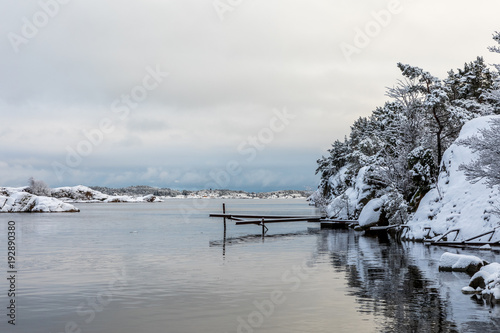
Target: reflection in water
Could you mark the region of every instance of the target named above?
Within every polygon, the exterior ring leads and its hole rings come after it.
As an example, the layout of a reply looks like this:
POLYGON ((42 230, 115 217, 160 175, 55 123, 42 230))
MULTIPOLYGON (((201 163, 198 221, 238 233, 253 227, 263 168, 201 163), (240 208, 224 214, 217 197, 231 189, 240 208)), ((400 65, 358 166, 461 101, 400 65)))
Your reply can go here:
MULTIPOLYGON (((210 241, 209 244, 210 247, 222 246, 225 254, 225 246, 245 243, 252 242, 262 242, 263 238, 262 234, 251 234, 242 236, 234 237, 227 238, 225 232, 222 240, 210 241)), ((288 238, 296 236, 301 236, 317 234, 320 230, 313 228, 308 228, 307 230, 287 233, 283 233, 271 234, 265 236, 264 239, 275 240, 282 238, 288 238)))
MULTIPOLYGON (((500 323, 498 317, 490 317, 488 309, 479 309, 484 316, 480 318, 474 315, 469 318, 455 318, 453 311, 467 313, 467 308, 482 305, 481 301, 470 302, 468 296, 462 295, 459 288, 447 288, 439 278, 448 276, 438 273, 435 263, 428 257, 423 259, 422 252, 412 253, 412 248, 417 247, 421 251, 426 248, 421 244, 404 244, 366 237, 352 231, 333 230, 322 232, 318 237, 318 252, 327 257, 337 272, 345 272, 347 284, 351 288, 350 295, 355 296, 359 306, 359 311, 375 314, 379 320, 382 332, 496 332, 500 323), (461 299, 460 303, 453 301, 451 297, 461 299)), ((467 281, 467 276, 459 275, 460 280, 467 281)))

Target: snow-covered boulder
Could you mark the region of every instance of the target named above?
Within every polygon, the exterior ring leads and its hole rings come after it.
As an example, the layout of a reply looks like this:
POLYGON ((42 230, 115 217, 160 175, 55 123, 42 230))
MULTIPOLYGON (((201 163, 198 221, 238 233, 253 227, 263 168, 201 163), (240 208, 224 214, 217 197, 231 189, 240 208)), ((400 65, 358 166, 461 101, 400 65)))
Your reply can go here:
POLYGON ((480 270, 487 262, 475 256, 467 255, 462 255, 446 252, 441 256, 439 264, 439 271, 446 271, 465 272, 471 274, 473 274, 480 270))
POLYGON ((386 195, 382 197, 370 200, 364 207, 361 212, 358 219, 359 225, 360 227, 365 228, 375 225, 379 223, 381 218, 382 209, 387 199, 386 195))
POLYGON ((160 198, 152 194, 141 197, 138 198, 138 199, 143 202, 164 202, 160 198))
MULTIPOLYGON (((412 239, 423 239, 426 232, 425 227, 431 227, 430 237, 443 234, 450 229, 460 229, 457 241, 464 240, 491 230, 500 225, 500 217, 494 214, 495 206, 499 206, 500 198, 499 188, 488 188, 482 180, 474 184, 468 182, 463 171, 459 169, 460 165, 469 163, 477 159, 478 155, 473 153, 468 147, 454 143, 445 152, 442 159, 442 163, 437 185, 424 196, 415 214, 409 222, 410 229, 405 238, 412 239)), ((459 136, 458 141, 476 135, 480 136, 480 129, 489 128, 491 120, 500 116, 488 116, 474 119, 464 125, 459 136)), ((491 240, 500 240, 500 233, 491 240)), ((484 241, 488 239, 490 235, 484 237, 484 241)))
POLYGON ((109 196, 98 191, 92 189, 86 186, 78 185, 79 186, 67 187, 61 187, 52 189, 51 193, 52 197, 58 198, 66 202, 100 202, 104 201, 109 198, 109 196))
POLYGON ((0 212, 4 213, 27 212, 79 212, 79 209, 72 205, 55 198, 43 196, 37 196, 23 191, 25 188, 0 188, 0 212))
POLYGON ((486 300, 493 304, 500 303, 500 263, 492 263, 485 266, 479 271, 471 277, 470 281, 469 286, 463 288, 462 292, 466 294, 476 293, 480 293, 486 300))

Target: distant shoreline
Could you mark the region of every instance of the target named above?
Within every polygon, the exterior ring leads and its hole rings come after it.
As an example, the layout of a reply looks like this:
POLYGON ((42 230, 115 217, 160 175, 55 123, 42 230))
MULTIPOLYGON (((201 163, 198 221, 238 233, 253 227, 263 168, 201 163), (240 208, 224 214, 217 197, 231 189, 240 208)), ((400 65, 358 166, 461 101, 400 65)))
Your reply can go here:
POLYGON ((302 198, 307 199, 314 191, 292 190, 282 190, 266 192, 249 192, 241 190, 217 189, 193 190, 178 190, 167 188, 157 188, 149 186, 139 185, 141 186, 132 186, 121 188, 113 188, 97 186, 89 186, 92 189, 108 195, 117 195, 142 196, 151 194, 160 197, 185 198, 227 198, 262 199, 285 198, 302 198))

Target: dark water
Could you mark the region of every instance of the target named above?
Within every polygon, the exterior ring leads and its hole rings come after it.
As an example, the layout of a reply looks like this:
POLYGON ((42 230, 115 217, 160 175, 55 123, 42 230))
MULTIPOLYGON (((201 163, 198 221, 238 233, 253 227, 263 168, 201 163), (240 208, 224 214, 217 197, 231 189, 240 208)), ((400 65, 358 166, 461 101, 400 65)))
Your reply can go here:
MULTIPOLYGON (((315 224, 303 222, 271 225, 268 235, 263 241, 258 225, 236 226, 228 221, 225 242, 221 220, 208 218, 209 212, 220 212, 222 200, 170 200, 159 204, 80 204, 80 214, 0 214, 0 249, 4 249, 0 261, 1 274, 6 275, 0 281, 0 320, 0 332, 34 332, 144 333, 224 332, 498 332, 500 327, 500 311, 461 293, 460 289, 467 285, 469 277, 461 273, 438 273, 438 259, 446 249, 410 243, 400 244, 363 236, 352 231, 320 231, 315 224), (7 223, 10 219, 17 222, 16 326, 7 324, 7 223)), ((229 212, 280 214, 317 214, 314 208, 299 200, 225 200, 229 212)), ((500 261, 493 252, 468 252, 492 261, 500 261)))

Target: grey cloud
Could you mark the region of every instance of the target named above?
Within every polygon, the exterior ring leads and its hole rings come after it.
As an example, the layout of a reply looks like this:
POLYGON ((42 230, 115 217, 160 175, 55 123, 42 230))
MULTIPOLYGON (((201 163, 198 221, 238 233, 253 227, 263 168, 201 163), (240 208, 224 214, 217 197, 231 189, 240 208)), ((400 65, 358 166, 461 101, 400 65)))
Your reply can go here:
POLYGON ((472 6, 469 1, 400 1, 403 10, 348 62, 339 46, 341 42, 352 43, 357 29, 363 29, 375 12, 387 8, 389 0, 340 1, 320 0, 245 1, 220 20, 210 0, 162 1, 89 1, 69 1, 33 38, 15 52, 7 37, 9 32, 21 33, 23 17, 30 19, 41 8, 38 1, 0 3, 0 55, 0 112, 1 162, 0 185, 17 185, 31 175, 44 179, 51 185, 85 182, 112 186, 134 184, 138 181, 165 186, 192 187, 203 186, 210 181, 209 171, 223 169, 229 160, 239 161, 244 170, 241 175, 232 179, 230 186, 252 189, 315 186, 315 162, 335 139, 343 139, 354 119, 366 115, 385 102, 385 87, 393 85, 400 76, 395 64, 399 61, 417 65, 440 76, 481 54, 491 63, 498 63, 498 57, 488 54, 486 47, 492 44, 491 35, 498 27, 500 4, 497 0, 484 0, 481 5, 472 6), (238 151, 238 146, 267 127, 275 109, 285 107, 298 118, 275 137, 250 164, 238 151), (87 139, 83 131, 98 130, 100 120, 110 118, 114 127, 77 168, 72 168, 62 181, 55 176, 50 163, 66 161, 68 147, 72 149, 87 139), (113 111, 112 104, 142 84, 148 67, 158 67, 171 74, 124 117, 113 111))

